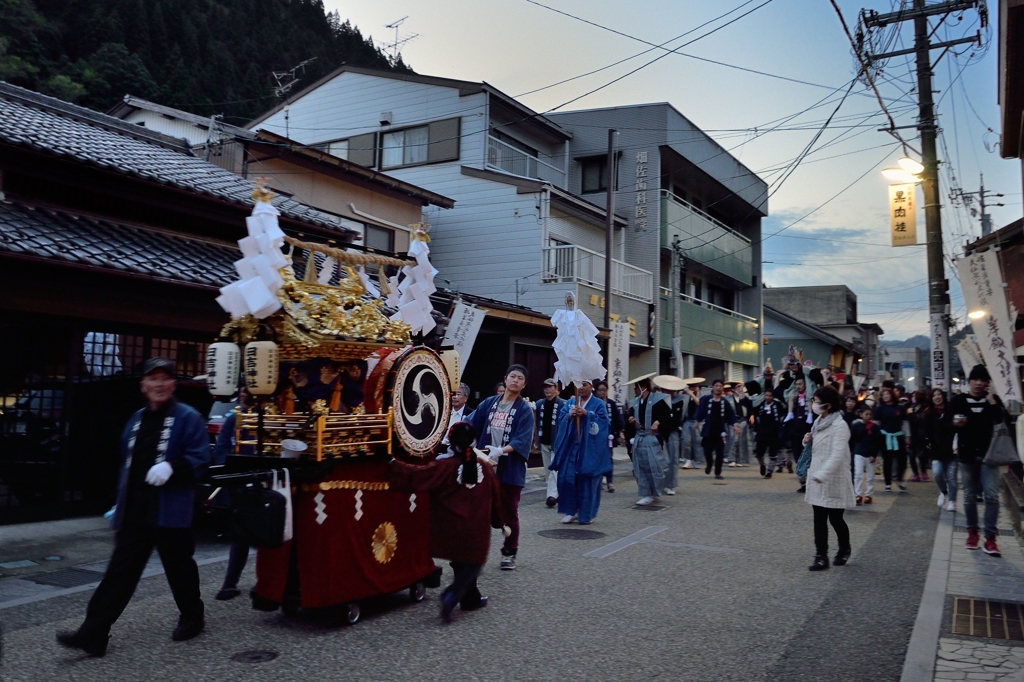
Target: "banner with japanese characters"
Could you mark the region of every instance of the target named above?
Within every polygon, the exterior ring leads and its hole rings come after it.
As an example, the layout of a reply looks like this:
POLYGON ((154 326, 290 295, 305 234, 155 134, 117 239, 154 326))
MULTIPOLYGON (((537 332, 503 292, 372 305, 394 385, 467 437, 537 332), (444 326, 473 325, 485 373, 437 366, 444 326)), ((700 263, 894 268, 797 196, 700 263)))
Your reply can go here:
MULTIPOLYGON (((968 314, 982 358, 992 378, 991 386, 997 395, 1005 401, 1010 400, 1022 401, 1021 390, 1013 340, 1012 327, 997 253, 993 249, 961 258, 956 264, 968 314)), ((971 368, 964 367, 968 374, 971 368)))
POLYGON ((611 398, 621 406, 625 405, 627 398, 627 386, 629 367, 630 322, 615 322, 612 326, 609 342, 608 360, 609 364, 608 371, 609 393, 611 398))
POLYGON ((917 245, 915 205, 915 184, 896 184, 889 186, 889 211, 892 247, 917 245))
POLYGON ((459 301, 455 306, 441 347, 452 346, 459 353, 460 365, 464 369, 468 364, 469 358, 487 311, 483 309, 463 303, 459 301))

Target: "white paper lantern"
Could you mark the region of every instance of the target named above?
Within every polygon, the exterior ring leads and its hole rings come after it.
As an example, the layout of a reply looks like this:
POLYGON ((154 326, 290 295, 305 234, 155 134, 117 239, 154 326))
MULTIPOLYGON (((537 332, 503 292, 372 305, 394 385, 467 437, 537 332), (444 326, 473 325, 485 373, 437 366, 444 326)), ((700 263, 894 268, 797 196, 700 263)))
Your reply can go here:
POLYGON ((246 344, 244 354, 244 371, 246 386, 250 394, 259 396, 273 394, 277 387, 279 375, 279 360, 277 344, 271 341, 256 341, 246 344))
POLYGON ((218 342, 210 345, 207 352, 206 362, 207 384, 210 393, 215 396, 231 396, 237 388, 240 374, 241 354, 239 347, 235 343, 223 342, 218 342))

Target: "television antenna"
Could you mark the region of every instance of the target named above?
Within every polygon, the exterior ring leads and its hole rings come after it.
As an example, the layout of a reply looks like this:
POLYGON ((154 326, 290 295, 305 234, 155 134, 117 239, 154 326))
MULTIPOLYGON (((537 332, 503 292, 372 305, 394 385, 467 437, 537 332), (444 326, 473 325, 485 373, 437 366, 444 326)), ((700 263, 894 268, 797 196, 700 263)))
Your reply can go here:
POLYGON ((393 66, 397 62, 401 52, 401 48, 408 42, 420 36, 420 34, 412 34, 401 37, 399 35, 399 28, 409 16, 408 15, 386 25, 385 28, 395 30, 395 37, 394 42, 383 45, 382 48, 386 53, 390 52, 389 59, 393 66))
POLYGON ((300 79, 296 77, 296 73, 301 70, 304 74, 304 67, 317 58, 314 57, 303 61, 288 71, 278 72, 271 72, 277 84, 274 90, 274 94, 277 98, 281 99, 285 97, 300 79))

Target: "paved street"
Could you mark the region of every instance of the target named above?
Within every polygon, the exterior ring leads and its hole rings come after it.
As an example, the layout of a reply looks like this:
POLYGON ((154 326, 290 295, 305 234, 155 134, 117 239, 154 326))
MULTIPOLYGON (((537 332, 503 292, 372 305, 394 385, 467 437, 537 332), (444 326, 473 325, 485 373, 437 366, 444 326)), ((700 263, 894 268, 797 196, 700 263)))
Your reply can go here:
MULTIPOLYGON (((664 508, 650 511, 634 508, 635 486, 621 462, 617 493, 603 496, 600 517, 587 529, 605 536, 580 540, 545 538, 537 532, 562 528, 558 513, 545 507, 538 480, 529 481, 522 508, 523 532, 518 571, 498 572, 496 546, 480 584, 492 603, 480 613, 459 614, 451 627, 438 625, 436 589, 423 604, 410 604, 402 594, 365 607, 363 618, 356 626, 325 629, 305 619, 253 612, 243 597, 227 603, 213 601, 225 564, 217 559, 200 568, 207 607, 208 630, 193 642, 173 643, 169 637, 177 613, 162 576, 147 578, 115 629, 107 657, 97 660, 80 657, 54 644, 54 631, 79 625, 90 590, 6 608, 0 607, 5 640, 0 678, 7 681, 49 679, 97 680, 174 678, 201 680, 341 679, 568 680, 898 680, 925 581, 938 518, 931 484, 911 484, 909 495, 880 494, 874 507, 848 512, 854 550, 850 565, 816 574, 806 571, 812 552, 810 509, 796 492, 795 476, 784 474, 764 482, 753 468, 725 470, 726 481, 716 483, 701 470, 682 471, 678 496, 663 499, 664 508), (239 662, 231 657, 246 651, 272 651, 278 656, 269 662, 239 662), (629 536, 640 542, 611 544, 629 536)), ((246 589, 253 581, 251 561, 241 585, 246 589)))

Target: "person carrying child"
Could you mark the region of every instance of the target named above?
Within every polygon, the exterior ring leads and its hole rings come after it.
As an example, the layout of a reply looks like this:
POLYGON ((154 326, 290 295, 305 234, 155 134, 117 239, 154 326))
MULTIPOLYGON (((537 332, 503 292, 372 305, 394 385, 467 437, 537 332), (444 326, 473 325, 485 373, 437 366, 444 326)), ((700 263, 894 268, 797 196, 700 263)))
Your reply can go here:
POLYGON ((452 613, 457 603, 464 612, 487 606, 487 597, 481 595, 476 583, 490 551, 491 527, 500 528, 508 535, 508 527, 503 525, 500 486, 489 459, 477 455, 472 445, 477 436, 469 422, 458 422, 449 431, 450 452, 425 465, 414 465, 396 460, 390 462, 390 489, 402 492, 430 493, 430 556, 449 560, 454 573, 453 583, 442 592, 440 616, 445 623, 450 622, 452 613))

